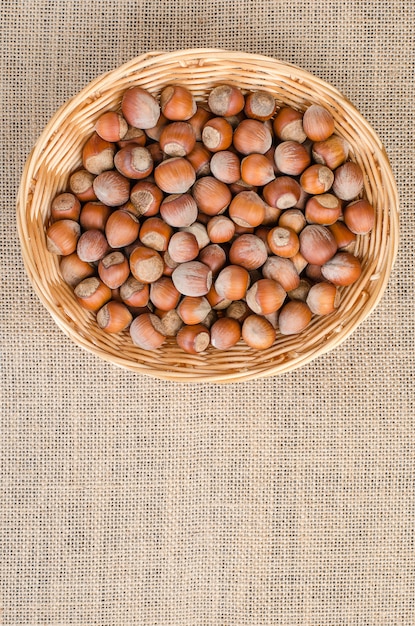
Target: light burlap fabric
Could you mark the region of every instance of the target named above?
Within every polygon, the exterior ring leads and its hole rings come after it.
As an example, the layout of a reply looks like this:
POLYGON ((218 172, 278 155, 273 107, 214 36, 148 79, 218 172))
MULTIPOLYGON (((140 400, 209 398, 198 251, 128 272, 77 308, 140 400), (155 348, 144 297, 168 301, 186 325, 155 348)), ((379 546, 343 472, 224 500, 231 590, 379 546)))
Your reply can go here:
POLYGON ((2 297, 1 566, 2 620, 3 625, 153 626, 410 626, 415 623, 414 584, 414 258, 414 8, 412 0, 335 0, 156 2, 144 1, 2 0, 0 11, 1 55, 1 267, 2 297), (332 83, 351 99, 384 140, 401 191, 403 243, 385 297, 367 321, 340 347, 298 371, 279 377, 228 386, 166 383, 120 370, 73 345, 58 329, 34 293, 23 269, 15 225, 15 199, 22 168, 30 149, 53 112, 93 78, 147 50, 214 46, 263 54, 290 61, 332 83))

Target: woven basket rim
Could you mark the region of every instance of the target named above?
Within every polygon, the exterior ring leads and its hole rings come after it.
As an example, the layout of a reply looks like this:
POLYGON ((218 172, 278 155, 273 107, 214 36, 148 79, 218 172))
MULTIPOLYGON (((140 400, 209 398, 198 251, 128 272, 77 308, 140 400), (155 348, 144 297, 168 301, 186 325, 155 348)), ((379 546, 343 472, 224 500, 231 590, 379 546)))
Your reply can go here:
MULTIPOLYGON (((266 56, 217 48, 195 48, 170 52, 158 51, 147 52, 95 78, 57 110, 46 125, 26 160, 17 199, 17 225, 25 269, 36 293, 60 329, 78 346, 115 365, 160 379, 178 382, 237 382, 284 373, 298 368, 343 343, 375 308, 384 294, 396 258, 399 242, 399 202, 396 184, 386 151, 379 136, 351 102, 334 86, 291 63, 266 56), (258 85, 272 84, 282 90, 290 86, 290 97, 300 99, 296 92, 309 94, 301 106, 315 98, 320 99, 344 116, 349 115, 369 146, 368 151, 373 163, 368 161, 369 191, 388 200, 386 209, 380 207, 381 216, 373 245, 369 242, 362 243, 361 249, 370 259, 370 275, 362 286, 356 285, 345 299, 346 320, 335 318, 311 329, 311 343, 305 351, 294 339, 288 340, 281 351, 277 345, 271 356, 254 354, 245 346, 237 347, 225 365, 226 357, 213 350, 213 355, 181 356, 171 348, 166 361, 159 362, 155 353, 122 354, 101 331, 98 335, 86 328, 93 323, 84 312, 73 311, 73 302, 46 250, 44 236, 45 217, 38 196, 47 191, 50 199, 59 187, 50 186, 48 158, 58 150, 61 128, 73 130, 75 122, 90 128, 82 114, 89 106, 89 113, 97 104, 97 112, 103 99, 119 94, 133 83, 151 83, 151 75, 165 67, 176 70, 153 90, 159 92, 162 84, 191 82, 198 71, 201 76, 194 88, 206 93, 206 75, 209 71, 212 83, 212 72, 232 68, 234 73, 239 68, 240 75, 230 80, 248 82, 254 74, 258 85), (371 245, 377 250, 378 258, 371 258, 371 245), (372 183, 380 180, 380 189, 372 183)), ((54 165, 54 180, 61 176, 54 165)), ((349 133, 356 132, 350 126, 349 133)))

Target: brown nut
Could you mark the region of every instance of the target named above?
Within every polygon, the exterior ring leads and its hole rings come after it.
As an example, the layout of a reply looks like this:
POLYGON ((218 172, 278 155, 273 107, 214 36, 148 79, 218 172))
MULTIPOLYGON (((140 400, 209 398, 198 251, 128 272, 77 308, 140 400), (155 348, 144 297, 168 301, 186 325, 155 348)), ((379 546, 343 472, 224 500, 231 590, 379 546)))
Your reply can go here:
POLYGON ((192 196, 188 192, 183 194, 173 194, 166 197, 162 202, 160 206, 160 213, 164 221, 171 226, 176 228, 187 227, 194 223, 197 219, 198 209, 196 202, 192 196))
POLYGON ((236 300, 240 300, 245 297, 250 281, 250 277, 248 271, 243 267, 235 265, 228 265, 221 270, 214 284, 216 292, 224 298, 232 301, 236 300))
POLYGON ((300 247, 300 252, 307 262, 318 265, 322 265, 335 255, 337 248, 336 240, 329 229, 321 225, 308 225, 303 229, 299 235, 300 247))
POLYGON ((212 284, 212 270, 206 265, 198 261, 190 261, 179 265, 172 273, 172 279, 176 288, 181 294, 189 296, 203 296, 207 294, 212 284))
POLYGON ((173 234, 169 240, 168 251, 171 259, 178 264, 195 260, 199 253, 199 246, 196 237, 191 233, 184 231, 180 231, 173 234))
POLYGON ((181 295, 177 290, 170 277, 162 276, 156 281, 150 285, 150 300, 156 308, 166 311, 177 308, 181 295))
POLYGON ((286 292, 291 291, 299 286, 300 282, 300 277, 294 264, 291 259, 277 256, 269 256, 267 259, 262 269, 263 278, 269 278, 279 283, 286 292))
POLYGON ((272 144, 272 135, 265 123, 257 120, 249 119, 244 119, 240 123, 234 131, 233 140, 233 145, 237 151, 244 155, 248 155, 254 153, 264 154, 268 151, 272 144))
POLYGON ((247 117, 258 120, 263 121, 269 120, 274 115, 276 108, 276 101, 274 97, 271 93, 260 90, 248 93, 245 98, 244 112, 247 117))
POLYGON ((226 210, 232 198, 231 193, 227 185, 211 176, 206 176, 197 180, 193 186, 192 191, 193 197, 199 209, 206 214, 211 216, 220 214, 226 210))
POLYGON ((342 214, 342 208, 340 200, 334 195, 329 193, 325 193, 309 198, 305 207, 305 217, 308 223, 313 224, 311 223, 326 225, 330 225, 336 222, 342 214))
POLYGON ((256 192, 252 191, 243 191, 234 196, 229 207, 229 217, 239 226, 251 228, 254 228, 260 225, 263 221, 265 214, 264 202, 256 192))
POLYGON ((272 279, 266 278, 258 279, 247 292, 246 297, 247 304, 254 313, 262 315, 267 315, 276 312, 281 308, 286 296, 286 292, 279 283, 272 279))
POLYGON ((148 217, 156 215, 159 211, 160 206, 163 199, 163 193, 156 184, 150 181, 144 181, 144 180, 136 183, 132 188, 130 194, 130 200, 136 211, 138 216, 142 215, 148 217))
POLYGON ((84 145, 82 151, 82 159, 83 167, 89 172, 95 175, 101 174, 103 172, 112 169, 114 164, 115 145, 112 143, 104 140, 95 132, 87 141, 84 145))
POLYGON ((169 85, 162 90, 160 96, 160 104, 163 115, 168 119, 174 121, 184 121, 189 120, 192 116, 196 114, 197 109, 197 105, 193 95, 190 90, 185 87, 178 85, 169 85))
POLYGON ((196 136, 193 128, 189 123, 182 121, 177 121, 166 125, 161 132, 159 140, 160 146, 164 153, 171 157, 183 157, 191 153, 196 143, 196 136))
POLYGON ((151 283, 156 281, 162 276, 164 268, 164 264, 163 260, 158 252, 151 248, 147 248, 143 246, 139 246, 132 251, 129 261, 131 273, 138 282, 145 283, 151 283))
POLYGON ((197 324, 193 325, 183 325, 177 334, 176 339, 178 346, 188 353, 193 354, 197 354, 206 350, 210 342, 210 334, 208 328, 201 324, 197 324))
POLYGON ((155 168, 154 173, 155 182, 162 191, 169 194, 177 194, 186 193, 192 186, 196 179, 196 174, 194 168, 188 160, 182 157, 171 157, 162 162, 155 168))
POLYGON ((309 107, 304 113, 303 118, 303 128, 308 138, 315 142, 327 140, 334 132, 334 119, 331 113, 322 106, 314 104, 309 107))
POLYGON ((78 198, 73 194, 68 192, 60 194, 53 199, 51 206, 51 216, 54 221, 65 219, 69 219, 77 221, 79 218, 81 208, 81 204, 78 198))
POLYGON ((373 229, 375 221, 375 211, 373 206, 365 199, 361 199, 350 203, 344 208, 343 212, 344 222, 352 233, 359 235, 364 235, 368 233, 373 229))
POLYGON ((83 308, 90 311, 96 312, 110 300, 112 296, 111 289, 98 278, 94 276, 86 278, 75 287, 74 292, 76 299, 83 308))
POLYGON ((111 248, 119 248, 127 246, 132 243, 137 239, 140 229, 140 224, 138 218, 133 214, 123 209, 118 209, 111 213, 105 225, 105 235, 111 248))
POLYGON ((217 116, 222 116, 226 117, 236 115, 243 110, 245 103, 245 99, 241 90, 237 87, 225 84, 223 85, 218 85, 211 90, 208 97, 208 105, 213 114, 217 116))
POLYGON ((274 154, 274 158, 276 166, 280 172, 292 176, 299 176, 310 165, 311 159, 309 153, 303 144, 293 141, 286 141, 279 144, 276 148, 274 154))
POLYGON ((63 256, 60 262, 60 269, 63 279, 69 286, 74 287, 84 279, 95 274, 95 269, 93 265, 80 259, 79 258, 76 252, 66 256, 63 256))
POLYGON ((273 128, 276 135, 281 141, 294 141, 302 144, 307 138, 303 128, 303 113, 290 107, 282 107, 278 112, 273 122, 273 128))
POLYGON ((278 321, 279 332, 284 335, 291 335, 300 333, 307 327, 311 320, 312 316, 312 312, 306 303, 302 301, 291 300, 284 305, 279 312, 278 321))
POLYGON ((262 316, 254 314, 248 316, 244 321, 242 327, 242 337, 247 345, 252 348, 258 350, 263 350, 271 347, 275 340, 275 330, 270 322, 262 316))
POLYGON ((46 233, 46 245, 49 252, 64 256, 71 254, 77 249, 77 244, 80 237, 81 230, 78 222, 70 219, 63 219, 55 222, 48 227, 46 233))
POLYGON ((315 142, 312 147, 312 155, 315 162, 326 166, 333 170, 335 169, 345 162, 348 156, 349 150, 349 145, 347 141, 338 135, 331 135, 328 139, 319 142, 315 142))
POLYGON ((181 301, 177 308, 177 313, 186 325, 190 325, 202 323, 203 321, 209 313, 212 307, 206 297, 201 296, 199 297, 185 296, 181 301))
POLYGON ((142 244, 147 247, 162 252, 166 251, 169 245, 170 240, 173 234, 173 228, 162 219, 156 216, 148 218, 142 223, 139 234, 139 238, 142 244))
POLYGON ((160 319, 155 315, 151 313, 143 313, 135 318, 131 323, 130 328, 130 335, 134 344, 140 348, 146 350, 157 350, 165 341, 165 329, 160 319))
POLYGON ((137 86, 133 86, 124 93, 121 105, 123 115, 129 125, 141 129, 153 128, 157 123, 160 116, 160 106, 154 97, 146 90, 137 86))
POLYGON ((297 181, 289 176, 280 176, 268 183, 263 189, 263 197, 266 203, 271 206, 282 210, 293 207, 296 205, 300 198, 301 194, 301 187, 297 181))
POLYGON ((241 266, 248 270, 254 270, 259 268, 266 262, 268 254, 266 246, 260 237, 254 234, 243 234, 236 238, 231 245, 229 252, 229 260, 231 264, 241 266))
POLYGON ((101 280, 111 289, 117 289, 126 281, 130 273, 129 263, 124 254, 119 251, 115 251, 109 253, 100 260, 98 264, 98 273, 101 280))
POLYGON ((99 230, 88 230, 83 233, 78 240, 77 249, 77 254, 81 260, 90 263, 98 261, 104 257, 109 251, 110 246, 103 232, 99 230))
POLYGON ((106 332, 112 334, 121 332, 129 326, 132 320, 132 315, 128 308, 123 303, 112 300, 103 306, 97 313, 97 325, 106 332))
POLYGON ((301 175, 300 180, 300 184, 304 191, 309 194, 314 195, 326 193, 333 185, 334 177, 332 170, 325 166, 318 164, 314 164, 305 169, 301 175))
POLYGON ((93 188, 97 198, 106 205, 112 207, 120 206, 129 201, 130 183, 128 179, 115 170, 110 170, 100 174, 93 180, 93 188))
POLYGON ((69 187, 71 192, 82 202, 94 201, 98 199, 93 188, 93 182, 96 176, 84 169, 82 169, 75 172, 70 176, 69 181, 69 187))
POLYGON ((154 164, 150 151, 145 147, 134 144, 129 144, 118 151, 114 158, 114 164, 119 173, 123 175, 124 177, 137 180, 145 178, 151 174, 154 164))
POLYGON ((114 111, 106 111, 98 118, 95 124, 95 132, 103 139, 109 142, 118 142, 128 133, 128 124, 122 115, 114 111))
POLYGON ((340 294, 335 285, 327 282, 320 282, 311 286, 307 296, 306 302, 312 312, 317 315, 328 315, 338 308, 340 301, 340 294))
POLYGON ((205 147, 210 151, 215 153, 219 151, 226 150, 232 145, 233 131, 231 124, 223 117, 216 117, 209 120, 204 126, 202 132, 202 141, 205 147))
POLYGON ((227 350, 237 344, 241 337, 241 327, 239 322, 235 319, 228 317, 223 317, 214 322, 210 329, 210 337, 211 345, 217 349, 222 350, 227 350))
POLYGON ((236 183, 241 177, 241 165, 239 156, 234 152, 227 150, 223 150, 212 155, 210 162, 210 170, 212 175, 218 180, 229 185, 229 184, 236 183))
POLYGON ((339 198, 346 201, 350 201, 354 199, 359 195, 363 188, 364 180, 363 173, 359 165, 353 162, 347 162, 335 169, 333 187, 333 191, 337 196, 339 198))
POLYGON ((250 184, 256 186, 262 186, 266 185, 275 179, 274 169, 272 164, 266 156, 262 154, 250 154, 243 158, 241 162, 241 179, 250 184))
POLYGON ((339 252, 329 260, 322 266, 321 270, 323 277, 335 285, 342 286, 347 286, 357 281, 363 271, 359 259, 350 253, 346 252, 339 252))
POLYGON ((299 250, 300 244, 298 234, 293 230, 286 227, 277 226, 272 228, 268 234, 267 239, 268 244, 273 254, 286 258, 293 257, 299 250))

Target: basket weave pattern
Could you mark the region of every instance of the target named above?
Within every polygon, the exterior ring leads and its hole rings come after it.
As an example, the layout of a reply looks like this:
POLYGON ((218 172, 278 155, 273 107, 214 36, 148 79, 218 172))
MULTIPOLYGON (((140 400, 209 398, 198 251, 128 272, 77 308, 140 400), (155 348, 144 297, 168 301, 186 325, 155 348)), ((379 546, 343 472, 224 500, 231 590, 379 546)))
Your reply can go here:
POLYGON ((370 313, 379 301, 385 289, 396 256, 399 234, 397 189, 388 159, 380 139, 354 106, 329 84, 293 65, 258 55, 203 49, 179 51, 172 53, 152 52, 141 56, 93 81, 59 110, 49 122, 28 158, 23 174, 17 204, 17 219, 24 263, 30 279, 39 297, 59 327, 77 344, 109 362, 131 370, 167 380, 225 382, 239 381, 286 372, 301 366, 343 342, 370 313), (214 86, 224 82, 237 85, 244 91, 261 89, 271 92, 279 104, 287 104, 303 111, 313 103, 321 104, 330 110, 335 120, 335 131, 349 142, 351 149, 350 157, 359 164, 365 173, 364 193, 376 210, 375 228, 370 235, 357 238, 355 253, 361 260, 363 268, 362 274, 357 282, 341 291, 340 307, 327 317, 316 317, 301 335, 284 337, 278 334, 273 346, 266 351, 254 351, 241 341, 229 351, 221 352, 212 347, 202 354, 194 356, 183 352, 171 338, 157 351, 148 352, 133 346, 128 331, 117 335, 108 335, 97 326, 94 314, 87 312, 77 303, 72 290, 60 276, 58 257, 47 251, 45 234, 52 198, 67 189, 70 173, 82 165, 81 152, 86 139, 92 134, 95 122, 102 112, 119 108, 123 92, 136 83, 157 96, 167 84, 180 84, 188 87, 199 101, 203 101, 214 86))

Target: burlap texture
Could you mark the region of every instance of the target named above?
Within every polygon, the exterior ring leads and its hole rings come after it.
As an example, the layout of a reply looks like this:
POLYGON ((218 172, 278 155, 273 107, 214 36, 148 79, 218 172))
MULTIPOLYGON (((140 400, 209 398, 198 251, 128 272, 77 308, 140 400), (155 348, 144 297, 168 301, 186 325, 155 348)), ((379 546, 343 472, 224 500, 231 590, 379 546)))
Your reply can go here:
POLYGON ((1 61, 1 322, 2 336, 1 565, 2 623, 6 625, 151 626, 410 626, 415 623, 414 608, 414 277, 414 7, 412 0, 252 0, 162 1, 2 0, 0 11, 1 61), (95 77, 148 50, 171 50, 192 47, 216 47, 260 53, 295 63, 333 84, 357 106, 383 139, 401 194, 401 248, 387 291, 375 311, 343 345, 300 370, 278 377, 227 386, 163 383, 113 367, 72 344, 56 326, 35 295, 23 267, 15 225, 15 199, 23 165, 34 142, 56 109, 95 77))

